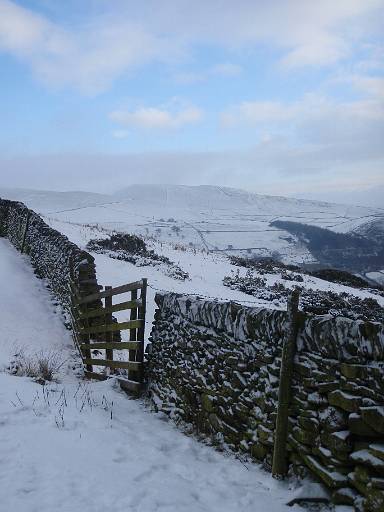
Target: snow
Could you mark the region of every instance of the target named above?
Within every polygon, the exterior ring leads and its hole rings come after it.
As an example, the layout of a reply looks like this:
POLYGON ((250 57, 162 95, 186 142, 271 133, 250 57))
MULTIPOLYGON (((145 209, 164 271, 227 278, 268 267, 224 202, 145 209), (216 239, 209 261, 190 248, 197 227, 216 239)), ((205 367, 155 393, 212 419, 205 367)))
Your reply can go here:
POLYGON ((109 510, 120 511, 210 511, 261 511, 268 506, 271 512, 283 511, 289 496, 285 489, 255 465, 247 464, 247 468, 239 461, 225 456, 181 433, 170 423, 162 420, 160 416, 147 411, 140 402, 130 400, 111 386, 111 382, 93 383, 81 388, 75 400, 76 384, 71 382, 50 386, 50 406, 43 398, 42 387, 25 379, 0 374, 1 406, 0 440, 1 464, 0 475, 2 508, 22 512, 67 511, 80 510, 92 512, 109 510), (61 404, 60 396, 65 389, 67 405, 62 423, 56 424, 61 404), (87 401, 91 397, 92 407, 87 401))
POLYGON ((368 278, 373 280, 377 282, 383 286, 384 284, 384 271, 379 271, 377 272, 368 272, 366 275, 368 278))
POLYGON ((347 439, 350 435, 350 431, 346 430, 347 431, 339 431, 334 433, 333 435, 336 437, 337 437, 343 441, 346 441, 347 439))
MULTIPOLYGON (((278 309, 286 309, 286 304, 273 303, 253 297, 242 292, 225 287, 222 282, 223 278, 233 272, 245 277, 248 269, 235 266, 231 264, 225 254, 209 253, 200 250, 183 247, 183 250, 169 242, 146 240, 148 249, 153 249, 156 253, 166 256, 189 274, 190 280, 180 281, 163 274, 159 268, 150 266, 138 267, 128 262, 112 259, 106 255, 93 253, 96 263, 96 267, 99 284, 116 286, 146 277, 149 283, 146 328, 146 335, 150 333, 155 308, 154 297, 157 291, 170 291, 183 294, 194 294, 204 298, 226 301, 235 301, 251 307, 262 307, 278 309)), ((106 235, 97 228, 81 223, 84 210, 77 211, 78 223, 53 220, 45 216, 44 220, 83 249, 90 239, 106 235)), ((372 294, 366 291, 328 282, 308 275, 303 275, 303 282, 299 283, 303 287, 321 291, 344 292, 354 295, 362 299, 369 297, 375 299, 384 307, 384 297, 372 294)), ((279 274, 262 274, 262 278, 266 279, 267 286, 271 286, 276 283, 281 283, 288 288, 294 288, 297 282, 283 280, 279 274)), ((115 315, 123 322, 121 315, 115 315)))
POLYGON ((61 317, 56 313, 49 294, 43 282, 35 278, 27 258, 19 254, 7 240, 0 238, 0 283, 0 324, 1 328, 0 341, 0 371, 7 365, 14 354, 21 349, 36 352, 42 350, 66 350, 72 346, 72 340, 68 332, 64 327, 61 317))
POLYGON ((312 262, 313 258, 306 248, 296 242, 295 238, 285 231, 269 226, 272 221, 289 220, 327 228, 344 233, 383 216, 383 210, 272 196, 266 196, 223 187, 207 186, 133 185, 111 195, 92 194, 87 192, 58 192, 0 189, 0 196, 23 201, 33 209, 54 220, 65 222, 88 224, 98 224, 105 228, 155 236, 164 242, 180 242, 209 250, 235 254, 239 251, 267 257, 273 251, 278 251, 287 262, 312 262), (173 228, 178 228, 179 232, 175 233, 173 228))
MULTIPOLYGON (((84 383, 75 376, 76 361, 72 341, 42 282, 35 277, 26 257, 16 252, 7 241, 0 239, 0 358, 0 370, 5 368, 16 352, 22 348, 30 354, 45 350, 58 350, 65 362, 60 371, 59 382, 43 387, 27 378, 0 373, 0 499, 2 508, 19 512, 72 511, 96 512, 105 510, 214 512, 239 511, 283 511, 292 494, 285 484, 275 481, 255 464, 241 462, 228 454, 222 454, 182 433, 164 417, 149 411, 143 402, 128 399, 112 381, 84 383)), ((116 229, 146 235, 149 248, 168 257, 190 275, 190 281, 177 281, 153 267, 140 267, 99 254, 95 255, 99 284, 116 286, 147 276, 149 284, 146 335, 150 333, 154 310, 154 295, 158 289, 241 302, 249 306, 277 307, 222 285, 223 276, 239 271, 241 276, 247 271, 230 264, 225 253, 228 244, 245 249, 255 246, 273 248, 284 254, 287 260, 309 261, 310 255, 303 249, 282 238, 278 230, 269 228, 269 222, 277 218, 304 221, 342 231, 350 229, 377 215, 376 210, 266 197, 225 189, 204 187, 191 192, 190 187, 172 188, 139 189, 133 187, 114 196, 93 194, 16 191, 0 195, 22 200, 44 215, 44 220, 84 249, 89 239, 103 236, 104 230, 116 229), (182 229, 179 236, 171 229, 175 224, 182 229), (196 247, 180 249, 180 243, 187 247, 190 240, 196 247), (162 229, 154 241, 149 237, 162 229)), ((363 298, 370 297, 384 305, 384 298, 304 275, 303 287, 351 293, 363 298)), ((268 286, 277 283, 295 286, 275 274, 263 274, 268 286)))
MULTIPOLYGON (((277 250, 288 262, 308 262, 313 258, 307 249, 293 241, 287 240, 287 233, 270 227, 270 222, 279 219, 303 222, 345 232, 383 215, 382 211, 376 209, 259 195, 233 189, 205 186, 197 187, 158 185, 135 185, 112 195, 95 194, 83 192, 59 192, 16 190, 0 190, 0 196, 21 200, 38 212, 42 213, 46 222, 84 249, 90 238, 101 238, 113 229, 143 235, 149 248, 160 254, 168 257, 190 275, 190 281, 181 282, 164 275, 161 270, 150 267, 136 267, 129 263, 110 259, 105 255, 95 254, 99 284, 113 286, 145 277, 149 279, 147 334, 150 330, 154 311, 153 297, 158 289, 240 302, 250 306, 285 308, 284 304, 274 304, 222 286, 223 277, 238 272, 241 278, 248 270, 230 265, 227 255, 235 253, 227 249, 228 245, 242 249, 245 254, 252 248, 253 254, 269 255, 271 250, 277 250), (172 230, 175 226, 181 230, 178 234, 172 230)), ((376 300, 384 307, 384 297, 304 275, 303 287, 322 291, 347 292, 362 299, 368 297, 376 300)), ((267 286, 282 282, 287 287, 293 287, 297 283, 284 281, 276 274, 264 274, 267 286)))
POLYGON ((58 381, 42 386, 25 377, 12 376, 4 371, 0 373, 0 499, 2 510, 14 510, 18 512, 74 512, 134 511, 197 512, 262 511, 281 512, 292 495, 286 484, 274 480, 257 465, 235 459, 233 455, 223 454, 182 433, 162 415, 151 412, 140 400, 129 400, 112 379, 104 382, 87 382, 77 379, 72 369, 75 364, 71 340, 42 283, 34 275, 26 257, 19 254, 7 241, 0 239, 0 278, 3 285, 0 289, 0 356, 3 369, 15 352, 15 347, 25 346, 30 354, 40 350, 57 349, 67 363, 61 368, 58 381))
POLYGON ((330 502, 330 495, 325 486, 319 483, 312 482, 308 482, 297 490, 291 502, 292 503, 319 501, 330 502))
POLYGON ((382 469, 380 470, 384 469, 384 461, 375 456, 366 449, 364 449, 354 452, 350 455, 351 459, 355 461, 356 462, 369 465, 375 468, 382 469))

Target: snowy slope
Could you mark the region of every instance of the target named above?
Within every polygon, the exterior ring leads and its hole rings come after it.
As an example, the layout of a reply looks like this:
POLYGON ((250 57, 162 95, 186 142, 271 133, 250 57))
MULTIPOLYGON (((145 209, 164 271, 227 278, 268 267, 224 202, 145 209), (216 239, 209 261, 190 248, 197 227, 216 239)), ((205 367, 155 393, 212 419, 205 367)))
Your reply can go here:
POLYGON ((286 262, 310 262, 314 259, 307 249, 286 231, 270 226, 271 221, 286 220, 301 222, 344 232, 358 229, 365 224, 384 217, 382 210, 271 196, 265 196, 222 187, 208 186, 133 185, 112 195, 106 195, 75 192, 62 193, 0 189, 0 196, 21 200, 51 220, 74 223, 98 225, 106 228, 152 236, 161 241, 171 241, 206 249, 212 252, 224 252, 228 254, 242 254, 265 256, 278 252, 286 262))
POLYGON ((52 210, 79 208, 89 205, 103 204, 111 201, 111 196, 105 196, 101 194, 80 191, 62 192, 38 190, 33 190, 18 188, 0 188, 0 197, 23 202, 37 211, 42 212, 48 212, 52 210))
MULTIPOLYGON (((154 297, 157 291, 164 290, 197 295, 208 298, 235 301, 251 307, 270 307, 284 310, 287 304, 277 302, 273 303, 250 296, 237 290, 233 290, 223 285, 223 278, 234 273, 245 276, 247 269, 232 265, 224 253, 211 253, 193 248, 181 246, 173 243, 147 239, 148 248, 169 258, 189 274, 190 279, 181 281, 164 274, 161 268, 150 266, 136 266, 128 262, 112 259, 108 255, 94 253, 99 284, 116 286, 146 277, 149 283, 146 329, 146 336, 150 333, 155 308, 154 297)), ((85 248, 87 243, 91 239, 106 236, 99 228, 79 223, 74 224, 63 221, 55 221, 51 219, 46 219, 51 226, 67 236, 80 247, 85 248)), ((299 285, 309 289, 352 294, 362 299, 367 298, 373 298, 384 307, 384 298, 365 291, 329 282, 307 275, 303 275, 303 281, 299 285)), ((284 280, 280 274, 263 274, 268 286, 278 283, 292 289, 297 283, 284 280)), ((117 314, 120 321, 125 319, 117 314)))
POLYGON ((28 258, 21 256, 6 239, 0 238, 0 281, 2 285, 0 289, 0 372, 9 363, 13 355, 23 349, 28 352, 36 353, 40 350, 61 351, 65 353, 72 348, 73 344, 70 334, 64 327, 62 320, 59 315, 55 313, 50 296, 43 282, 35 278, 33 271, 29 264, 28 258))
POLYGON ((150 412, 140 401, 130 400, 112 382, 81 382, 73 373, 74 359, 70 337, 54 310, 47 291, 34 275, 27 258, 20 255, 6 240, 0 239, 0 280, 8 285, 0 287, 0 322, 1 328, 0 363, 3 369, 15 352, 15 347, 24 346, 32 354, 41 350, 57 349, 66 362, 59 372, 59 381, 42 386, 25 377, 12 376, 0 370, 0 510, 23 512, 103 512, 107 510, 145 512, 160 510, 171 512, 229 512, 235 509, 241 512, 262 512, 268 507, 269 512, 282 512, 292 495, 287 486, 274 480, 257 465, 241 462, 230 455, 224 455, 180 432, 162 416, 150 412))
MULTIPOLYGON (((105 236, 104 230, 116 230, 143 235, 151 249, 168 257, 190 275, 190 280, 180 282, 151 267, 138 267, 122 261, 112 260, 105 255, 95 254, 99 282, 103 285, 117 285, 148 276, 150 286, 147 334, 150 330, 154 309, 153 297, 157 289, 188 293, 239 301, 251 305, 272 306, 267 303, 223 286, 222 281, 225 276, 240 270, 230 264, 226 255, 236 253, 227 246, 244 249, 243 253, 269 255, 277 250, 287 262, 311 262, 312 255, 287 232, 270 227, 269 222, 278 219, 295 220, 333 228, 341 231, 377 222, 381 213, 373 209, 252 194, 244 191, 220 187, 204 186, 134 185, 111 196, 76 192, 67 193, 14 190, 0 190, 0 194, 24 201, 35 210, 41 212, 48 223, 83 248, 91 238, 105 236)), ((305 276, 304 286, 322 290, 348 291, 363 298, 370 294, 305 276)), ((268 285, 281 281, 277 275, 270 275, 268 279, 268 285)))

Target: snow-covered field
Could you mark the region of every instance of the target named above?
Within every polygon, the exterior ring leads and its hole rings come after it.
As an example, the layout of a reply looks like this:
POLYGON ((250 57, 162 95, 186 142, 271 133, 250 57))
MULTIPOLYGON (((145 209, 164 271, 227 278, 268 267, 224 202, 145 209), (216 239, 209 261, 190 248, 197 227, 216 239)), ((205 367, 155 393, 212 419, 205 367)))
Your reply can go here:
POLYGON ((149 411, 142 402, 128 399, 112 382, 85 382, 78 379, 73 370, 76 365, 71 340, 52 304, 48 292, 34 275, 27 259, 16 252, 7 241, 0 239, 0 281, 9 285, 0 288, 1 359, 0 386, 0 510, 23 512, 73 511, 94 512, 109 510, 117 511, 222 512, 236 510, 253 512, 268 509, 272 512, 286 510, 285 504, 292 496, 286 485, 277 482, 255 464, 241 462, 230 455, 222 454, 181 433, 162 416, 149 411), (29 378, 10 375, 4 370, 15 352, 22 348, 30 354, 50 350, 59 350, 64 363, 59 372, 59 382, 41 386, 29 378))
POLYGON ((240 190, 209 186, 190 187, 186 186, 134 185, 112 195, 93 194, 85 192, 70 192, 66 193, 8 189, 0 189, 0 196, 21 201, 51 219, 64 222, 98 225, 108 229, 153 236, 161 241, 188 244, 211 251, 224 252, 231 254, 250 254, 266 256, 277 250, 286 262, 313 262, 313 256, 287 232, 270 226, 271 221, 284 220, 301 222, 342 232, 348 232, 370 221, 384 216, 384 210, 357 206, 343 205, 281 197, 257 195, 240 190))
MULTIPOLYGON (((231 264, 225 254, 209 253, 191 248, 182 249, 176 247, 171 243, 148 240, 147 243, 149 248, 160 254, 167 256, 189 274, 190 280, 180 281, 164 274, 161 269, 151 266, 138 267, 128 262, 112 259, 107 255, 92 253, 95 258, 98 280, 103 286, 107 285, 116 286, 146 277, 148 281, 148 299, 146 325, 146 335, 149 335, 154 316, 155 306, 154 298, 157 291, 172 291, 177 293, 192 294, 208 298, 235 301, 251 307, 271 307, 284 310, 285 305, 277 302, 273 303, 253 297, 237 290, 232 290, 222 284, 223 277, 235 273, 244 276, 248 270, 231 264)), ((84 249, 88 241, 93 238, 106 235, 96 229, 79 223, 75 224, 44 218, 48 223, 84 249)), ((365 291, 325 281, 311 276, 303 275, 303 282, 299 283, 303 287, 317 290, 349 293, 363 299, 367 297, 374 298, 384 307, 384 298, 365 291)), ((268 287, 276 283, 281 283, 288 288, 293 288, 297 283, 284 280, 279 274, 262 274, 268 287)), ((121 314, 116 314, 120 321, 124 321, 121 314)))

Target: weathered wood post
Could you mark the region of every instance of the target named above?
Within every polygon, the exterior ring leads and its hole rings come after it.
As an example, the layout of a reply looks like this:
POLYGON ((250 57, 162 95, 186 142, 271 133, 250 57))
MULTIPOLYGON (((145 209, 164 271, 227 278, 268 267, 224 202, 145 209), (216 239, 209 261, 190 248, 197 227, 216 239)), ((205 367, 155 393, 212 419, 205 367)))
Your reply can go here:
POLYGON ((291 399, 291 386, 293 371, 294 356, 296 351, 296 341, 298 325, 298 306, 300 293, 300 289, 294 289, 289 297, 287 306, 288 320, 288 327, 286 336, 283 344, 280 374, 277 416, 275 430, 274 447, 272 469, 272 475, 276 478, 284 478, 287 472, 287 461, 286 450, 288 430, 288 419, 289 407, 291 399))
MULTIPOLYGON (((138 307, 133 307, 130 312, 130 321, 135 321, 138 317, 138 307)), ((137 350, 132 348, 129 352, 129 361, 136 362, 137 354, 137 350)), ((129 380, 138 381, 137 374, 136 370, 129 370, 128 375, 129 380)), ((137 329, 130 329, 130 335, 129 337, 130 341, 137 341, 137 329)), ((131 290, 131 301, 137 301, 138 294, 137 293, 137 289, 131 290)))
POLYGON ((144 354, 145 332, 146 309, 147 291, 147 279, 143 277, 142 281, 141 296, 141 305, 138 310, 138 315, 142 322, 141 326, 137 332, 137 341, 139 341, 139 347, 137 351, 137 360, 141 363, 139 375, 139 380, 141 384, 144 382, 144 354))
MULTIPOLYGON (((105 297, 105 308, 106 312, 105 317, 105 325, 108 327, 113 322, 112 307, 112 295, 105 297)), ((113 341, 113 336, 112 332, 107 330, 105 334, 105 340, 108 344, 113 341)), ((113 360, 113 349, 106 349, 106 360, 113 360)), ((111 290, 113 286, 105 286, 105 291, 111 290)), ((114 374, 114 369, 110 366, 110 372, 114 374)))

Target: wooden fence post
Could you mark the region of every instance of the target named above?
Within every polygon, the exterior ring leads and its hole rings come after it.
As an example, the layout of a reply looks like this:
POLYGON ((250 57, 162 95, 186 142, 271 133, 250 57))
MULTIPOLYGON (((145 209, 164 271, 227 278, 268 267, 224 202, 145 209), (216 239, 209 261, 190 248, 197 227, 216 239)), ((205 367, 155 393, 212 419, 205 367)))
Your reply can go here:
POLYGON ((279 386, 278 403, 274 442, 274 447, 272 469, 272 475, 276 478, 284 478, 287 472, 287 463, 286 450, 288 431, 288 416, 291 397, 291 384, 293 372, 293 365, 296 348, 296 341, 298 325, 298 306, 300 293, 300 289, 294 289, 289 297, 287 307, 289 325, 287 333, 283 344, 279 386))
POLYGON ((29 226, 29 223, 31 215, 31 211, 29 210, 28 209, 22 237, 20 252, 23 253, 24 251, 26 239, 27 234, 29 226))
MULTIPOLYGON (((110 296, 105 297, 105 309, 110 308, 112 308, 112 295, 110 296)), ((112 322, 112 312, 108 312, 105 316, 105 324, 109 326, 112 322)), ((113 338, 113 334, 110 330, 105 333, 105 341, 108 342, 112 342, 113 338)), ((113 349, 106 349, 106 359, 109 360, 113 360, 113 349)), ((112 289, 112 286, 105 286, 105 291, 112 289)), ((111 366, 110 368, 110 372, 113 373, 115 372, 113 368, 111 366)))
MULTIPOLYGON (((82 343, 86 344, 90 346, 91 344, 91 335, 86 333, 81 333, 80 336, 81 343, 82 343)), ((91 350, 92 349, 87 347, 83 352, 84 357, 89 360, 92 359, 91 350)), ((81 313, 87 313, 89 310, 89 304, 87 303, 85 304, 80 305, 80 309, 81 313)), ((86 365, 86 371, 91 372, 93 372, 93 366, 89 361, 86 365)), ((86 317, 85 322, 86 327, 90 328, 91 324, 89 317, 86 317)))
MULTIPOLYGON (((132 308, 130 314, 130 321, 135 321, 138 317, 138 308, 132 308)), ((130 333, 129 337, 130 341, 137 341, 137 329, 130 329, 130 333)), ((137 354, 137 350, 136 349, 132 350, 129 350, 129 361, 136 361, 137 354)), ((128 375, 129 380, 137 381, 137 372, 134 370, 129 370, 128 375)), ((137 293, 137 289, 133 289, 131 293, 131 300, 133 301, 137 300, 138 295, 137 293)))
POLYGON ((141 320, 142 318, 142 323, 141 327, 137 330, 137 339, 140 343, 139 347, 137 351, 137 360, 141 363, 139 376, 139 380, 142 384, 144 381, 144 353, 145 331, 146 310, 147 284, 147 279, 143 277, 142 281, 141 296, 141 306, 138 310, 138 315, 141 320))

